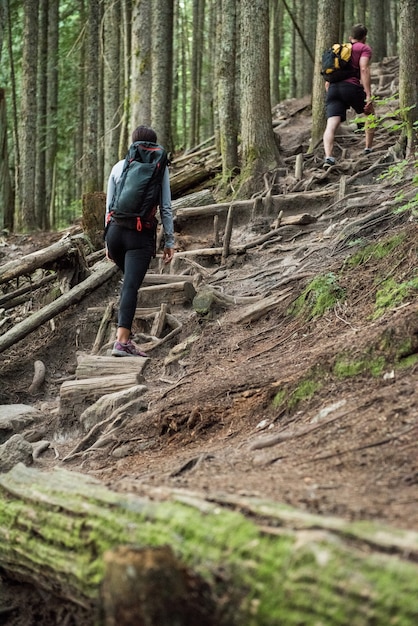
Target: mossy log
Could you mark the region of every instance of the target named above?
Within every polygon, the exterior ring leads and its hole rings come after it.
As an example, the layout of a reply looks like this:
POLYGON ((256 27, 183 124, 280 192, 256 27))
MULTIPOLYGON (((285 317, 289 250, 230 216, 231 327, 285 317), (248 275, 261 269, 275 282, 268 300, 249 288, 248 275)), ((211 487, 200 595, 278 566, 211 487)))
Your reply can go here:
MULTIPOLYGON (((390 528, 368 522, 353 522, 307 514, 283 505, 242 497, 206 498, 201 494, 185 491, 142 487, 144 496, 113 492, 92 477, 57 468, 47 473, 18 464, 7 474, 0 475, 0 565, 10 576, 31 582, 79 605, 97 611, 109 586, 109 568, 120 567, 120 550, 125 545, 136 551, 170 547, 170 553, 157 557, 159 572, 165 559, 172 570, 188 571, 187 580, 198 579, 208 604, 213 603, 212 618, 200 623, 230 626, 336 625, 357 626, 392 624, 416 626, 418 619, 418 533, 390 528)), ((129 588, 130 602, 137 602, 141 611, 147 605, 163 608, 166 595, 143 581, 143 567, 135 568, 124 568, 131 577, 129 588)), ((151 618, 134 623, 161 626, 167 622, 151 618)), ((175 624, 193 624, 193 620, 179 617, 175 624)), ((104 615, 101 624, 116 623, 104 615)), ((120 619, 119 626, 134 622, 120 619)), ((124 596, 115 599, 123 605, 124 596)), ((192 583, 190 593, 197 590, 192 583)))

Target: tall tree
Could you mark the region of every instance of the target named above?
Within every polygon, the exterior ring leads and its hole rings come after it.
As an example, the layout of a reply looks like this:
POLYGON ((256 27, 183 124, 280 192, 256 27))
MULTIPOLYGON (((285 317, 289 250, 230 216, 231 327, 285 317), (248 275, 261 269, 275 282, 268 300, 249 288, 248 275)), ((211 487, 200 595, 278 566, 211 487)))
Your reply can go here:
POLYGON ((85 121, 86 125, 84 149, 83 180, 83 193, 89 193, 94 192, 100 189, 99 182, 98 159, 98 129, 99 91, 99 56, 98 51, 100 48, 99 34, 100 20, 100 0, 89 0, 88 21, 87 55, 86 60, 87 65, 86 110, 86 116, 85 121))
POLYGON ((130 117, 131 75, 131 67, 132 39, 131 35, 132 31, 132 4, 131 0, 121 0, 121 13, 122 17, 121 24, 122 29, 121 42, 121 51, 122 59, 121 68, 123 68, 123 77, 121 80, 121 101, 123 104, 123 112, 121 116, 121 123, 119 153, 123 155, 126 151, 126 147, 130 141, 132 129, 129 127, 130 117))
POLYGON ((417 104, 418 100, 418 35, 416 26, 418 18, 418 10, 416 0, 400 0, 399 31, 399 93, 400 105, 405 123, 405 127, 403 134, 406 141, 406 156, 410 158, 414 158, 417 145, 417 130, 416 125, 418 118, 417 104))
MULTIPOLYGON (((84 160, 83 156, 84 150, 86 124, 85 119, 86 115, 85 110, 86 95, 85 91, 85 87, 87 80, 86 58, 87 54, 87 38, 85 35, 85 31, 87 20, 87 16, 85 0, 79 0, 79 5, 78 9, 79 15, 79 27, 83 33, 79 45, 79 55, 73 63, 79 76, 79 80, 75 88, 75 103, 78 126, 78 132, 75 132, 73 138, 74 148, 75 176, 75 187, 74 194, 77 199, 81 198, 83 191, 83 176, 84 160)), ((53 219, 53 224, 55 224, 55 214, 53 219)), ((55 203, 53 212, 55 213, 55 203)))
POLYGON ((236 39, 237 11, 236 0, 219 0, 220 13, 218 41, 217 88, 217 107, 219 119, 219 144, 222 161, 222 177, 225 182, 235 173, 238 167, 238 137, 236 95, 235 85, 236 81, 236 51, 237 43, 236 39))
POLYGON ((270 52, 270 80, 271 102, 272 106, 276 105, 281 100, 280 78, 281 62, 281 58, 283 50, 283 13, 284 15, 283 3, 276 0, 270 0, 270 42, 269 46, 270 52))
MULTIPOLYGON (((6 94, 4 89, 0 86, 0 228, 4 227, 12 230, 13 226, 13 198, 10 174, 9 169, 9 159, 8 150, 6 94)), ((6 4, 6 0, 0 0, 0 65, 2 62, 4 33, 3 27, 8 23, 8 13, 6 4)))
POLYGON ((277 165, 279 161, 279 154, 272 126, 272 116, 270 100, 269 71, 269 19, 268 4, 263 0, 241 0, 241 100, 242 179, 246 184, 241 186, 241 193, 251 193, 259 188, 259 176, 277 165))
POLYGON ((104 171, 109 174, 113 165, 119 158, 119 140, 122 109, 120 99, 120 84, 119 80, 120 74, 120 32, 118 26, 121 20, 119 0, 105 0, 104 4, 103 25, 103 97, 104 119, 104 171))
POLYGON ((6 228, 13 231, 13 197, 11 181, 9 169, 9 161, 7 137, 7 126, 6 105, 5 90, 0 87, 0 228, 6 228))
POLYGON ((215 122, 214 99, 214 93, 216 89, 215 78, 216 56, 217 52, 212 42, 216 42, 216 0, 207 0, 206 4, 205 21, 203 25, 203 32, 207 35, 203 37, 204 49, 201 72, 202 76, 201 84, 201 88, 199 129, 200 137, 204 140, 214 134, 215 122))
POLYGON ((135 0, 132 9, 132 47, 131 114, 130 127, 131 131, 140 124, 151 125, 151 91, 152 85, 151 62, 151 3, 147 0, 135 0))
POLYGON ((152 0, 152 96, 151 100, 152 114, 152 124, 156 131, 159 141, 168 150, 172 150, 171 125, 172 83, 173 55, 173 27, 174 13, 173 0, 152 0))
POLYGON ((192 41, 191 72, 191 109, 190 116, 191 120, 190 133, 190 145, 195 147, 199 142, 200 103, 202 70, 203 33, 204 14, 205 12, 205 0, 193 0, 192 7, 193 20, 192 41))
POLYGON ((38 227, 43 230, 48 227, 46 218, 47 214, 45 202, 46 190, 46 182, 45 178, 46 166, 46 139, 47 117, 47 70, 48 48, 48 0, 40 0, 39 9, 38 64, 37 110, 37 157, 35 195, 35 202, 36 222, 38 227))
POLYGON ((311 152, 315 149, 316 145, 321 141, 325 126, 324 81, 320 73, 322 54, 324 50, 334 43, 339 40, 340 8, 340 0, 320 0, 318 6, 317 26, 316 33, 314 74, 313 79, 312 104, 312 123, 311 144, 309 150, 311 152))
POLYGON ((369 0, 369 23, 367 24, 368 30, 368 41, 373 51, 373 62, 380 62, 387 53, 387 46, 385 24, 386 14, 383 10, 384 0, 369 0))
POLYGON ((37 143, 37 103, 36 99, 37 81, 38 35, 38 18, 39 0, 25 0, 23 5, 24 13, 24 32, 23 43, 21 103, 20 117, 22 121, 20 125, 20 138, 21 160, 18 166, 18 177, 21 227, 25 230, 34 230, 36 226, 35 201, 35 187, 37 143))
POLYGON ((48 41, 47 78, 47 107, 46 114, 47 118, 46 138, 45 185, 46 191, 45 195, 46 223, 47 227, 53 223, 56 188, 56 180, 58 141, 58 115, 59 75, 58 71, 59 63, 59 0, 49 0, 48 5, 48 31, 47 35, 48 41))

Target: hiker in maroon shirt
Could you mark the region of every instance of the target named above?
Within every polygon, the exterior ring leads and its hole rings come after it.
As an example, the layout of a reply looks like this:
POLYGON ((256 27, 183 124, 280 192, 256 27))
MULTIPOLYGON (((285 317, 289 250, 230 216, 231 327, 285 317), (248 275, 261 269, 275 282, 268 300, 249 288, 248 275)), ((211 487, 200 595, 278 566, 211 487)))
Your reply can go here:
MULTIPOLYGON (((358 75, 333 83, 326 82, 326 111, 327 123, 323 137, 324 153, 325 151, 324 167, 328 168, 335 164, 335 159, 333 155, 333 150, 335 134, 340 124, 346 120, 346 112, 351 107, 359 114, 372 115, 374 111, 372 100, 370 66, 372 50, 366 43, 367 29, 364 25, 358 24, 353 27, 350 39, 352 45, 351 62, 354 69, 358 71, 358 75)), ((367 127, 367 122, 365 128, 365 154, 371 153, 372 148, 374 130, 367 127)))

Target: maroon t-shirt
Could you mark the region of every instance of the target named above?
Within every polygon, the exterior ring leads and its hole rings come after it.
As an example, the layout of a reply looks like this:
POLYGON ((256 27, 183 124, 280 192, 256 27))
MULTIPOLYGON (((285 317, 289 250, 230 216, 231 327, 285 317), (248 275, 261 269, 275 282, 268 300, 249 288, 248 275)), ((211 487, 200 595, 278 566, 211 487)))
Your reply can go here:
MULTIPOLYGON (((364 56, 370 58, 372 57, 372 50, 369 45, 359 42, 354 42, 352 48, 351 59, 352 65, 355 69, 359 69, 360 61, 360 57, 364 56)), ((358 85, 360 84, 360 79, 356 77, 352 77, 345 80, 345 82, 349 82, 358 85)))

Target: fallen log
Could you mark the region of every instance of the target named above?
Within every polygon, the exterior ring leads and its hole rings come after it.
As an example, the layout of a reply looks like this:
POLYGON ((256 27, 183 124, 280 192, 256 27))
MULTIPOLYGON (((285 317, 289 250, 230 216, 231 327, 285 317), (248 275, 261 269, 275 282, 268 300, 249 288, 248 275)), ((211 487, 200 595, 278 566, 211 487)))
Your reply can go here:
POLYGON ((57 242, 43 249, 33 252, 18 259, 14 259, 5 264, 0 267, 0 284, 7 282, 22 275, 30 274, 37 269, 45 266, 68 254, 73 253, 79 254, 78 244, 82 243, 83 237, 78 236, 74 237, 65 236, 57 242))
POLYGON ((111 278, 118 270, 117 266, 106 261, 99 262, 93 269, 92 273, 83 281, 69 291, 58 298, 50 304, 44 307, 16 325, 0 337, 0 353, 24 338, 40 326, 68 308, 70 306, 79 302, 88 294, 93 291, 111 278))
POLYGON ((16 305, 12 302, 16 299, 26 295, 25 301, 31 298, 36 290, 52 282, 57 278, 55 274, 50 274, 46 276, 35 282, 29 282, 25 285, 15 290, 5 294, 0 297, 0 306, 6 309, 11 308, 16 305))
POLYGON ((185 607, 196 599, 206 608, 211 607, 210 617, 182 614, 176 623, 186 626, 205 625, 278 626, 282 624, 317 624, 335 626, 337 614, 339 626, 384 624, 393 619, 404 626, 415 626, 418 613, 418 534, 369 522, 351 522, 307 513, 274 503, 238 496, 206 497, 202 494, 180 490, 144 488, 145 496, 112 492, 92 477, 58 468, 44 473, 18 463, 9 473, 0 475, 0 563, 9 577, 29 582, 85 609, 91 620, 83 626, 114 624, 115 601, 119 606, 119 626, 146 623, 152 626, 166 624, 155 614, 159 606, 164 616, 170 608, 170 597, 162 591, 168 579, 196 581, 180 596, 185 607), (142 615, 145 610, 147 619, 140 622, 131 619, 133 614, 142 615), (130 572, 129 590, 124 582, 123 572, 130 572), (153 586, 146 579, 157 571, 153 586), (168 547, 165 559, 159 550, 168 547), (107 596, 111 586, 118 592, 107 596), (152 558, 151 549, 162 558, 152 558), (123 606, 131 617, 124 616, 123 606))
MULTIPOLYGON (((258 198, 261 200, 259 210, 254 212, 254 214, 264 212, 264 208, 267 202, 274 207, 274 212, 294 210, 309 203, 316 201, 320 201, 322 209, 322 202, 326 199, 333 197, 335 194, 335 189, 331 188, 318 191, 291 193, 283 195, 276 195, 269 198, 258 198)), ((176 211, 175 222, 179 224, 193 219, 218 215, 225 215, 231 206, 238 210, 238 215, 240 211, 248 210, 254 211, 254 200, 244 200, 231 203, 222 203, 196 207, 180 208, 176 211)))
POLYGON ((208 188, 203 190, 185 195, 177 199, 172 201, 172 205, 173 213, 175 214, 178 208, 182 208, 191 207, 201 206, 213 203, 215 199, 212 193, 208 188))

